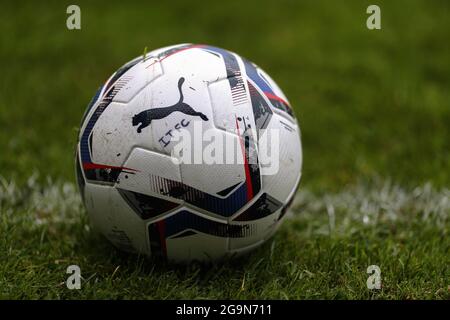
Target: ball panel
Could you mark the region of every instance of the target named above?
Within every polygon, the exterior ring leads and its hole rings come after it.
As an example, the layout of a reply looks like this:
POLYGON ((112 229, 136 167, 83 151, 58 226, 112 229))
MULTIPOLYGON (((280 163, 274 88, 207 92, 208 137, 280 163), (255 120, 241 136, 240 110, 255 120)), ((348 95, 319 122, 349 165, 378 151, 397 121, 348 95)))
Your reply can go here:
POLYGON ((134 145, 144 145, 143 147, 150 149, 155 148, 150 139, 144 139, 135 133, 135 129, 131 125, 131 120, 133 113, 133 104, 129 104, 125 105, 117 102, 112 102, 97 121, 95 126, 92 131, 92 136, 89 143, 91 152, 91 161, 98 164, 107 164, 113 166, 122 166, 129 155, 134 145))
POLYGON ((228 236, 244 236, 248 234, 248 230, 244 228, 238 227, 230 229, 226 221, 221 221, 191 210, 183 208, 159 220, 148 224, 148 231, 150 247, 153 255, 166 257, 170 260, 180 261, 181 260, 202 260, 215 259, 222 256, 227 253, 228 236))
POLYGON ((193 44, 188 43, 184 43, 182 44, 177 44, 160 48, 156 49, 152 51, 147 54, 150 57, 154 57, 160 59, 165 57, 171 53, 175 52, 192 45, 193 44))
MULTIPOLYGON (((241 254, 258 246, 271 236, 279 226, 287 207, 286 202, 292 199, 299 181, 302 158, 299 128, 286 98, 274 81, 259 67, 231 52, 219 48, 203 45, 182 44, 156 50, 127 64, 116 72, 100 90, 98 100, 94 99, 82 125, 79 144, 78 182, 87 182, 83 188, 86 207, 94 225, 116 245, 124 250, 164 256, 177 261, 219 259, 230 253, 241 254), (201 124, 200 135, 210 129, 214 136, 231 138, 235 147, 234 164, 175 164, 171 155, 175 144, 173 132, 186 129, 195 139, 190 146, 198 144, 199 137, 195 132, 197 124, 201 124), (260 155, 265 129, 277 129, 280 134, 280 156, 279 171, 273 175, 263 175, 260 155)), ((204 141, 202 151, 210 144, 204 141)))
POLYGON ((183 232, 176 236, 167 239, 167 256, 168 260, 180 262, 187 261, 207 261, 220 259, 228 253, 227 238, 213 236, 193 231, 191 233, 183 232))
MULTIPOLYGON (((222 141, 223 145, 217 150, 212 150, 207 147, 212 143, 205 141, 202 146, 203 154, 209 156, 213 155, 217 156, 219 163, 203 164, 197 164, 193 163, 194 159, 188 164, 184 163, 180 164, 182 179, 184 183, 202 191, 220 197, 227 196, 220 193, 231 187, 245 182, 245 172, 243 164, 238 163, 237 158, 242 163, 243 156, 240 144, 239 139, 236 135, 212 128, 214 136, 214 141, 222 141), (226 146, 234 150, 223 150, 226 146)), ((191 143, 193 148, 194 141, 191 143)))
MULTIPOLYGON (((212 106, 214 123, 217 128, 233 133, 238 134, 238 130, 242 133, 247 130, 255 131, 255 122, 254 115, 251 103, 249 99, 242 100, 238 105, 233 103, 232 92, 230 89, 229 79, 223 79, 221 80, 211 82, 208 87, 212 106)), ((245 97, 249 96, 246 88, 244 92, 245 97)))
POLYGON ((181 175, 179 165, 174 163, 174 159, 167 155, 161 154, 157 152, 143 149, 141 148, 134 148, 125 162, 124 167, 134 170, 132 171, 124 171, 120 173, 116 186, 117 187, 122 189, 136 192, 147 195, 158 195, 165 199, 177 202, 176 200, 172 198, 157 186, 152 177, 158 177, 175 181, 181 182, 181 175))
POLYGON ((144 60, 143 61, 141 56, 140 63, 134 66, 125 73, 117 82, 117 84, 126 83, 118 92, 114 98, 113 101, 124 103, 131 101, 139 92, 149 84, 159 77, 163 75, 162 67, 158 60, 153 58, 144 60))
POLYGON ((242 59, 245 66, 245 70, 246 74, 251 81, 258 87, 269 100, 271 104, 274 108, 274 111, 292 121, 295 117, 292 109, 287 99, 283 93, 272 79, 263 71, 255 64, 246 59, 242 59))
POLYGON ((245 238, 239 238, 231 239, 229 244, 230 250, 241 249, 246 247, 250 247, 262 239, 265 239, 270 232, 274 229, 278 221, 279 215, 283 206, 283 204, 266 193, 262 193, 250 206, 232 218, 230 224, 233 225, 245 224, 250 222, 256 225, 255 231, 252 235, 245 238))
POLYGON ((108 186, 99 185, 87 183, 85 187, 86 195, 85 200, 85 204, 91 220, 101 233, 117 247, 125 251, 145 254, 149 253, 147 242, 147 234, 144 222, 136 215, 123 199, 115 188, 108 186))
POLYGON ((154 84, 149 86, 148 90, 152 91, 151 96, 151 100, 146 102, 146 107, 138 111, 147 113, 150 119, 147 123, 149 127, 142 130, 143 135, 148 131, 152 132, 153 137, 156 150, 170 155, 176 143, 174 140, 176 135, 187 131, 192 137, 197 130, 201 135, 203 131, 214 128, 212 111, 206 85, 191 78, 185 77, 181 75, 172 76, 168 76, 161 79, 154 84))
POLYGON ((174 202, 182 203, 183 201, 198 208, 198 210, 208 212, 211 216, 226 217, 233 214, 247 203, 246 193, 246 185, 239 180, 237 186, 227 194, 222 195, 206 192, 184 183, 178 165, 174 163, 171 157, 151 151, 138 148, 133 150, 130 156, 124 164, 124 169, 119 175, 117 180, 116 187, 126 190, 132 191, 165 199, 174 202))
POLYGON ((302 158, 301 144, 296 126, 286 124, 285 119, 275 114, 268 128, 278 129, 280 142, 279 147, 279 169, 277 173, 272 175, 263 175, 263 186, 265 191, 270 195, 282 203, 286 203, 290 195, 295 188, 300 177, 302 158))

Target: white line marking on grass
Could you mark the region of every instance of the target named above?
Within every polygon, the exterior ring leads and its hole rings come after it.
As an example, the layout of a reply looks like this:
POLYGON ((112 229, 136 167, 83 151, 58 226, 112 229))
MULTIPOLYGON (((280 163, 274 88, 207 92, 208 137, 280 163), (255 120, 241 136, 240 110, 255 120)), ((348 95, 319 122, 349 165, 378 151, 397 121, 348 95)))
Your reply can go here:
POLYGON ((328 216, 328 226, 324 226, 323 232, 328 234, 336 228, 347 230, 357 222, 368 226, 383 223, 394 223, 413 219, 433 224, 440 229, 449 228, 450 200, 450 189, 444 188, 438 190, 429 183, 413 188, 405 188, 387 181, 377 182, 370 184, 360 183, 347 187, 336 193, 330 194, 315 194, 307 190, 300 188, 292 207, 290 217, 298 217, 302 215, 302 219, 314 221, 321 213, 328 216))
MULTIPOLYGON (((291 218, 300 216, 304 219, 314 222, 319 214, 325 214, 328 218, 328 225, 323 226, 323 232, 328 234, 338 228, 342 230, 355 225, 355 222, 370 226, 382 223, 390 223, 412 219, 420 219, 425 222, 434 224, 440 228, 448 228, 450 208, 450 190, 446 188, 436 189, 429 183, 413 188, 404 188, 386 180, 370 184, 360 183, 347 187, 336 193, 316 194, 304 188, 300 188, 289 214, 291 218)), ((13 181, 0 177, 0 214, 7 216, 8 220, 27 219, 31 224, 38 225, 52 223, 63 223, 68 224, 80 222, 80 216, 85 216, 79 193, 75 184, 67 182, 55 181, 49 178, 43 184, 37 183, 37 176, 33 175, 28 180, 26 184, 19 186, 13 181)))

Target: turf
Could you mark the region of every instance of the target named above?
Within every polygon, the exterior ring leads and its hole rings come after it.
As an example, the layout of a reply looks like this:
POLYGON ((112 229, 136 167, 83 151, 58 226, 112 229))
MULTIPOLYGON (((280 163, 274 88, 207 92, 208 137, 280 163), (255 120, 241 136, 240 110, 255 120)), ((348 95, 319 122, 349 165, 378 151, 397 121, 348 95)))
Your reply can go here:
POLYGON ((81 2, 82 30, 69 32, 65 26, 67 2, 29 3, 3 3, 0 7, 0 128, 0 278, 0 298, 341 298, 450 299, 449 241, 450 121, 450 6, 447 1, 377 1, 382 11, 382 30, 370 31, 365 27, 367 1, 347 1, 343 3, 324 1, 228 2, 215 5, 198 2, 153 2, 144 7, 141 3, 81 2), (302 184, 291 216, 272 240, 249 257, 217 266, 175 267, 118 252, 90 228, 74 186, 73 151, 80 119, 87 104, 97 88, 116 68, 145 50, 182 42, 206 43, 230 49, 258 63, 280 84, 294 107, 302 129, 304 160, 302 184), (81 290, 69 290, 65 287, 66 269, 71 263, 80 265, 84 279, 81 290), (372 264, 380 265, 382 275, 382 290, 368 290, 366 268, 372 264))

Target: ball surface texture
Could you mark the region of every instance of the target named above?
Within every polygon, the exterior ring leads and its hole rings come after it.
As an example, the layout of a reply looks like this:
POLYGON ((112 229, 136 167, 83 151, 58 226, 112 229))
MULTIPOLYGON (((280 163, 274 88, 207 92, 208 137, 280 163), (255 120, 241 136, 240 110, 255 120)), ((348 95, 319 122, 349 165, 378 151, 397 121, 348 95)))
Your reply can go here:
POLYGON ((77 144, 76 161, 77 180, 83 201, 93 226, 120 249, 179 262, 215 260, 247 252, 259 246, 273 234, 281 223, 294 196, 301 177, 302 155, 299 126, 288 100, 274 81, 258 66, 230 51, 207 45, 181 44, 156 50, 129 62, 116 71, 98 91, 90 103, 83 117, 77 144))

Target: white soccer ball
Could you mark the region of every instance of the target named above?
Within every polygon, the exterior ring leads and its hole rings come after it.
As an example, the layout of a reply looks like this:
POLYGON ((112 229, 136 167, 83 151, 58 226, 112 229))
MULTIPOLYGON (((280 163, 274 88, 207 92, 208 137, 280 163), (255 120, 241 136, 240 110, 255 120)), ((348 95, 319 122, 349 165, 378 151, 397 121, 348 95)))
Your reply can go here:
POLYGON ((294 196, 301 177, 302 154, 299 126, 287 99, 275 82, 258 66, 234 53, 215 47, 204 45, 181 44, 156 50, 131 61, 116 71, 99 90, 89 105, 82 120, 76 154, 77 179, 84 204, 94 226, 119 249, 147 255, 160 256, 172 261, 213 260, 250 251, 260 245, 272 235, 280 224, 294 196))

